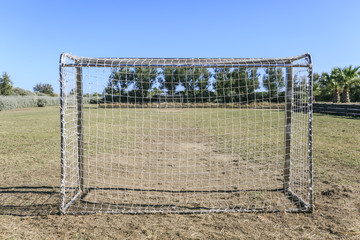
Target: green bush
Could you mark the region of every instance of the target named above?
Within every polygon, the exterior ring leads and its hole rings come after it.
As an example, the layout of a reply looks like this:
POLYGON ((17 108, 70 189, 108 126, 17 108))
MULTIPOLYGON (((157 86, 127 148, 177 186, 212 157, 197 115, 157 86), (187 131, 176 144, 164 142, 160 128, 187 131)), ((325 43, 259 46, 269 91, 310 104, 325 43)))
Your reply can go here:
POLYGON ((44 99, 38 99, 37 102, 37 106, 40 107, 45 107, 47 103, 48 102, 44 99))
POLYGON ((83 102, 84 104, 88 104, 91 103, 91 98, 89 97, 84 96, 83 98, 83 102))
POLYGON ((91 98, 90 97, 89 103, 92 104, 98 104, 99 103, 99 99, 97 98, 93 98, 95 97, 91 98))
POLYGON ((50 96, 44 93, 35 91, 34 93, 38 96, 50 96))
POLYGON ((30 91, 26 90, 25 90, 21 88, 17 87, 14 87, 13 90, 13 95, 19 95, 23 96, 30 95, 34 95, 36 94, 30 91))

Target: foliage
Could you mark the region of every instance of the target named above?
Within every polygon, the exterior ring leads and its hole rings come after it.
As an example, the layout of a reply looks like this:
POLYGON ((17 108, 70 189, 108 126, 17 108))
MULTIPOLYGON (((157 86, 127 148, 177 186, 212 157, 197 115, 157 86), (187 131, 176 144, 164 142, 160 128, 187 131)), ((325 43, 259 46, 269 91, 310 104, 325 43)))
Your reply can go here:
POLYGON ((13 94, 11 95, 18 95, 22 96, 35 95, 35 93, 31 91, 23 89, 18 87, 14 87, 13 90, 13 94))
POLYGON ((320 84, 321 75, 317 73, 314 73, 313 76, 313 92, 314 100, 316 96, 320 95, 321 91, 320 84))
POLYGON ((155 87, 152 89, 151 90, 149 94, 149 98, 151 98, 157 95, 164 93, 165 92, 161 90, 156 87, 155 87))
POLYGON ((360 83, 358 83, 354 84, 351 88, 350 86, 350 101, 353 102, 360 102, 360 83))
POLYGON ((354 67, 350 66, 342 68, 337 67, 333 68, 329 74, 325 72, 321 74, 320 79, 317 78, 318 74, 314 73, 314 95, 317 101, 333 101, 334 103, 341 102, 359 101, 360 97, 358 88, 360 85, 359 75, 359 71, 360 67, 354 67))
POLYGON ((192 68, 188 69, 184 68, 184 75, 183 77, 179 77, 179 83, 184 89, 185 90, 181 91, 181 95, 182 95, 187 98, 187 99, 192 98, 197 95, 201 95, 208 90, 211 84, 209 81, 211 74, 208 69, 194 68, 192 68))
POLYGON ((185 78, 186 70, 185 68, 165 68, 163 69, 162 69, 160 74, 163 76, 163 81, 159 83, 161 83, 162 87, 164 87, 169 95, 173 95, 175 93, 176 89, 176 88, 179 84, 184 83, 186 82, 185 78))
POLYGON ((40 107, 45 107, 47 103, 46 99, 40 99, 42 98, 38 99, 37 100, 37 106, 40 107))
MULTIPOLYGON (((91 97, 87 97, 89 103, 92 104, 98 104, 101 98, 97 96, 93 96, 91 97)), ((86 102, 85 98, 86 100, 85 96, 83 99, 84 103, 86 102)))
MULTIPOLYGON (((260 74, 258 73, 256 68, 237 68, 233 69, 229 68, 215 68, 215 75, 216 83, 215 81, 216 91, 216 96, 224 96, 223 102, 237 102, 242 101, 240 98, 241 96, 250 97, 255 94, 255 90, 259 89, 259 78, 260 74)), ((245 100, 249 99, 242 99, 245 100)))
POLYGON ((36 96, 49 96, 47 94, 40 92, 34 92, 36 96))
POLYGON ((278 96, 279 92, 285 87, 284 76, 282 69, 283 68, 268 68, 266 69, 265 70, 265 74, 263 77, 263 87, 268 90, 270 99, 278 96))
POLYGON ((45 101, 47 106, 58 106, 61 100, 57 97, 43 96, 0 96, 0 111, 14 109, 21 108, 38 107, 38 101, 41 99, 45 101))
POLYGON ((157 77, 157 68, 126 68, 122 67, 117 69, 113 70, 109 78, 108 84, 104 92, 111 95, 124 95, 126 92, 133 91, 136 93, 133 95, 138 96, 147 97, 150 90, 157 77))
POLYGON ((37 92, 43 93, 47 95, 53 96, 57 95, 54 92, 54 90, 51 84, 44 83, 46 84, 38 83, 40 84, 36 84, 33 89, 36 93, 37 92))
MULTIPOLYGON (((257 68, 179 68, 175 67, 171 68, 123 68, 114 69, 110 77, 103 96, 97 95, 94 99, 90 94, 86 95, 91 98, 91 103, 121 102, 136 103, 146 103, 156 101, 155 97, 161 93, 172 96, 178 95, 181 96, 185 103, 193 102, 200 98, 202 102, 215 102, 222 103, 258 101, 262 100, 284 102, 285 73, 282 68, 267 68, 262 76, 261 82, 259 81, 260 73, 257 68), (261 93, 261 97, 258 92, 260 85, 267 91, 261 93)), ((314 100, 319 101, 347 102, 360 100, 359 91, 356 87, 360 85, 359 74, 359 67, 353 67, 352 66, 342 69, 337 67, 332 69, 330 73, 313 73, 313 86, 314 100)), ((304 78, 305 77, 294 75, 294 92, 297 88, 302 89, 307 83, 304 78)))
POLYGON ((324 94, 325 93, 330 91, 331 93, 332 91, 332 102, 336 103, 340 102, 340 90, 342 87, 342 85, 340 81, 339 80, 340 68, 333 68, 330 74, 326 73, 327 72, 322 73, 320 81, 320 85, 323 89, 324 94))
POLYGON ((10 77, 5 71, 2 76, 1 78, 0 76, 0 95, 12 95, 13 93, 13 88, 12 84, 13 84, 11 80, 10 81, 10 77))
POLYGON ((360 79, 359 78, 359 72, 360 66, 358 67, 354 67, 354 69, 351 65, 348 67, 344 67, 343 69, 339 69, 338 80, 343 86, 343 90, 341 98, 341 102, 346 103, 350 102, 350 89, 354 84, 359 83, 360 79))

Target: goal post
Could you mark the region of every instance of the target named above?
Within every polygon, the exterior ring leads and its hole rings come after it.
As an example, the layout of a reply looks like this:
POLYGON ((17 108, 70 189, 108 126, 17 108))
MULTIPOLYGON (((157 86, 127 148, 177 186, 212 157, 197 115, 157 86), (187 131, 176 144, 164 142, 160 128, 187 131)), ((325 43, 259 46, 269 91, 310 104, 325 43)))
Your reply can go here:
POLYGON ((61 151, 61 198, 60 211, 64 214, 99 213, 190 213, 221 212, 311 212, 313 208, 312 113, 312 62, 310 54, 281 58, 89 58, 63 53, 60 57, 60 89, 61 151))
POLYGON ((291 123, 292 119, 291 116, 292 112, 293 96, 292 91, 293 93, 292 85, 293 87, 292 81, 293 83, 293 71, 292 67, 287 67, 286 70, 286 80, 285 101, 285 146, 284 167, 284 191, 288 193, 289 191, 290 186, 291 156, 291 123))

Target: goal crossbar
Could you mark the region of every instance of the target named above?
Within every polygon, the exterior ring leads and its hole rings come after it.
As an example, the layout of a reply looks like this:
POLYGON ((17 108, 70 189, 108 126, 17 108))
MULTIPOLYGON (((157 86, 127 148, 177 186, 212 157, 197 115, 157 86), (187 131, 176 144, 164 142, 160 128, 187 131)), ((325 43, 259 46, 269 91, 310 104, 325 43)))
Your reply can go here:
POLYGON ((66 53, 62 53, 61 59, 67 58, 74 61, 72 63, 68 63, 62 60, 61 63, 63 67, 108 67, 112 68, 117 67, 139 67, 143 66, 154 67, 296 67, 307 67, 311 66, 311 55, 307 53, 305 54, 292 57, 282 58, 92 58, 80 57, 66 53), (306 63, 293 63, 296 61, 302 59, 306 59, 306 63))

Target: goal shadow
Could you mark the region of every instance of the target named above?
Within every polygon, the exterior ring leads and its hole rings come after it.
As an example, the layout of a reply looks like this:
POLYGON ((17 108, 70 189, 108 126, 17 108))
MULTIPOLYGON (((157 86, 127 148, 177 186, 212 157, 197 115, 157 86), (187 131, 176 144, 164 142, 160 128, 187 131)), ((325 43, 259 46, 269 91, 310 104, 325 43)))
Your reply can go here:
POLYGON ((54 215, 59 214, 59 187, 43 186, 15 186, 13 187, 0 187, 0 215, 25 216, 35 216, 54 215))
MULTIPOLYGON (((16 186, 14 187, 0 187, 0 215, 23 216, 34 216, 59 215, 59 187, 43 186, 16 186)), ((141 209, 145 212, 151 212, 157 209, 165 208, 174 212, 190 213, 217 212, 222 212, 222 210, 212 211, 211 208, 196 206, 167 205, 161 204, 161 205, 133 203, 125 203, 121 204, 121 210, 119 205, 108 202, 100 204, 87 199, 94 191, 106 191, 104 192, 118 191, 151 192, 180 194, 193 193, 195 191, 180 191, 160 190, 128 189, 124 188, 120 189, 106 188, 90 188, 77 199, 77 207, 87 206, 87 210, 83 213, 92 213, 94 209, 98 209, 101 204, 102 211, 110 213, 131 213, 131 209, 141 209)), ((290 194, 286 195, 282 189, 270 189, 266 191, 270 194, 280 194, 284 196, 284 200, 290 200, 294 205, 294 212, 301 212, 306 210, 304 204, 296 199, 290 194)), ((229 211, 238 212, 277 212, 277 210, 268 211, 262 208, 247 208, 239 205, 234 207, 229 211)), ((197 194, 211 194, 216 192, 225 194, 235 192, 232 190, 219 190, 215 191, 196 191, 197 194)), ((251 192, 255 193, 259 191, 255 189, 247 189, 249 190, 238 191, 234 193, 239 193, 251 192)))
POLYGON ((232 212, 264 212, 291 212, 296 213, 309 211, 307 204, 300 199, 297 195, 291 192, 285 192, 282 188, 264 189, 222 190, 175 190, 153 189, 115 188, 103 188, 91 187, 82 192, 77 192, 76 196, 70 202, 66 211, 67 214, 74 214, 111 213, 123 213, 127 214, 138 213, 177 213, 186 214, 232 212), (229 197, 226 201, 234 203, 225 207, 215 208, 210 205, 215 202, 205 201, 200 204, 196 204, 192 205, 184 201, 179 200, 176 195, 184 197, 188 194, 197 195, 206 200, 205 195, 219 194, 225 200, 226 196, 229 197), (259 196, 261 193, 266 199, 260 205, 258 200, 256 205, 250 206, 245 202, 237 201, 233 198, 231 200, 230 196, 235 196, 240 199, 244 200, 244 197, 259 196), (272 208, 268 208, 270 205, 275 204, 276 201, 285 202, 287 207, 291 206, 291 209, 272 208), (136 200, 133 202, 125 201, 126 194, 134 195, 136 200), (145 201, 151 198, 160 200, 155 204, 151 201, 145 201), (175 199, 175 203, 170 203, 168 199, 175 199), (167 199, 162 202, 161 196, 167 199), (114 201, 115 198, 119 201, 114 201))

